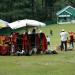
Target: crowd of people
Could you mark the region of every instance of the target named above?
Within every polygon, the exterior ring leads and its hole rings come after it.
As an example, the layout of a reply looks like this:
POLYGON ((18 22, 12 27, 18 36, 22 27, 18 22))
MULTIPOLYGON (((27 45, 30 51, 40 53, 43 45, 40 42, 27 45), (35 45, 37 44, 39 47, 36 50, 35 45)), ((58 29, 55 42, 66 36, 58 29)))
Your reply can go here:
MULTIPOLYGON (((63 29, 61 31, 59 35, 60 35, 60 40, 62 41, 60 42, 61 44, 60 44, 60 48, 62 52, 62 50, 65 50, 66 51, 68 50, 68 48, 73 49, 74 48, 74 37, 75 37, 75 33, 73 32, 72 31, 68 32, 63 29)), ((47 35, 46 40, 47 40, 47 46, 48 46, 48 48, 51 48, 51 36, 53 36, 53 30, 52 29, 50 30, 50 34, 49 35, 47 35)), ((35 33, 37 32, 35 30, 34 28, 32 32, 29 31, 28 34, 31 34, 32 33, 33 36, 32 36, 32 38, 33 39, 32 42, 34 42, 32 45, 32 46, 36 52, 36 44, 34 44, 35 43, 35 33), (34 37, 33 37, 34 36, 34 37)), ((14 49, 12 44, 12 52, 13 52, 13 49, 14 49)), ((40 30, 39 33, 43 32, 40 30)), ((19 44, 19 40, 17 44, 19 44)), ((24 46, 27 47, 28 50, 28 46, 24 46)), ((27 45, 27 43, 26 44, 27 45)), ((22 48, 21 49, 22 50, 22 48)), ((24 41, 24 40, 23 40, 24 41)), ((21 42, 21 41, 20 42, 21 42)), ((25 44, 25 43, 24 43, 25 44)), ((21 46, 21 45, 20 45, 21 46)), ((24 48, 23 48, 24 49, 24 48)))
MULTIPOLYGON (((36 29, 34 29, 30 32, 31 31, 25 32, 21 35, 18 34, 20 33, 11 33, 11 34, 10 38, 7 39, 10 39, 6 41, 6 38, 4 42, 3 40, 3 45, 4 43, 9 45, 11 53, 12 54, 16 53, 19 54, 24 54, 27 53, 25 54, 32 52, 30 51, 34 51, 34 53, 41 51, 45 52, 44 51, 52 50, 53 48, 52 49, 53 46, 52 41, 51 41, 54 36, 54 33, 52 29, 50 31, 49 35, 47 35, 47 38, 45 35, 40 29, 39 32, 36 32, 36 29)), ((63 29, 62 29, 59 35, 60 35, 60 39, 61 41, 59 46, 61 51, 65 50, 66 51, 69 49, 73 49, 74 47, 75 33, 72 31, 68 32, 63 29)))
POLYGON ((20 54, 24 54, 24 50, 26 54, 33 53, 33 51, 36 55, 37 52, 43 51, 43 53, 46 49, 47 48, 46 44, 46 40, 45 35, 40 29, 39 32, 36 32, 36 30, 34 27, 33 29, 30 33, 30 31, 25 32, 21 35, 17 34, 18 35, 14 35, 14 33, 11 34, 11 43, 12 41, 11 48, 11 53, 14 54, 15 53, 20 54), (16 48, 16 49, 15 50, 15 48, 16 48))

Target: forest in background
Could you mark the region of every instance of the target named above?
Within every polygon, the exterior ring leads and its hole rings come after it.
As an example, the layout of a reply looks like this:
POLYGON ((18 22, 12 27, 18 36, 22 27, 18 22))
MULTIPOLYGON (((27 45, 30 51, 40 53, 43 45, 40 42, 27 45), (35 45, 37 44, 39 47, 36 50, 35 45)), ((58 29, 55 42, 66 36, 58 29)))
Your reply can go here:
POLYGON ((75 0, 0 0, 0 19, 7 20, 5 21, 11 22, 16 20, 27 19, 33 19, 41 21, 53 20, 53 22, 56 18, 56 12, 60 10, 66 6, 70 5, 74 7, 75 7, 75 0))

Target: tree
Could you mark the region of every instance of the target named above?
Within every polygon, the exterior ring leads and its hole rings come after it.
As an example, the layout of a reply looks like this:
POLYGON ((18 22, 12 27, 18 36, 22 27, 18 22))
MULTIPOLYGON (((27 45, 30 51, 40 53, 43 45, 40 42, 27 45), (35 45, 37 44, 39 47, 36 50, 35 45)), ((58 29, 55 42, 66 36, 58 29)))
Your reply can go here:
POLYGON ((68 0, 69 4, 74 7, 75 7, 75 0, 68 0))
POLYGON ((24 18, 29 19, 44 20, 46 20, 51 19, 51 20, 55 19, 55 14, 57 11, 58 10, 59 10, 64 7, 68 5, 70 5, 75 6, 75 0, 0 0, 0 18, 11 22, 17 20, 22 19, 26 19, 24 18))

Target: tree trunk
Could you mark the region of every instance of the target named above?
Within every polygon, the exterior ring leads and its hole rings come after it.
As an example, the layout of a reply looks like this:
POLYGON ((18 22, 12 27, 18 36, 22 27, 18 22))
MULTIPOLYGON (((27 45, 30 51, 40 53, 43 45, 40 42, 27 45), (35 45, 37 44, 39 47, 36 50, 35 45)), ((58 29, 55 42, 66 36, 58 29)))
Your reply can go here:
POLYGON ((35 18, 36 18, 36 0, 32 0, 32 17, 35 18))

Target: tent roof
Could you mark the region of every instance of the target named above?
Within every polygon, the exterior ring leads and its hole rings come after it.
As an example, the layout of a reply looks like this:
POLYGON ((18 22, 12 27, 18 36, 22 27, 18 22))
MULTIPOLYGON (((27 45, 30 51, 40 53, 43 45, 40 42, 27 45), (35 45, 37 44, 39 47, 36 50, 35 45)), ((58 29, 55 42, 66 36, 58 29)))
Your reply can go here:
POLYGON ((5 21, 0 19, 0 29, 6 27, 8 27, 8 22, 5 21))
POLYGON ((8 24, 10 28, 15 29, 28 26, 31 27, 40 27, 41 25, 41 27, 46 25, 46 24, 35 20, 25 19, 23 20, 19 20, 8 24))
POLYGON ((63 12, 67 12, 65 13, 73 16, 75 16, 75 8, 71 6, 68 6, 64 8, 56 13, 56 15, 60 15, 63 14, 64 16, 63 12))

